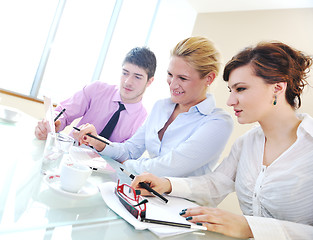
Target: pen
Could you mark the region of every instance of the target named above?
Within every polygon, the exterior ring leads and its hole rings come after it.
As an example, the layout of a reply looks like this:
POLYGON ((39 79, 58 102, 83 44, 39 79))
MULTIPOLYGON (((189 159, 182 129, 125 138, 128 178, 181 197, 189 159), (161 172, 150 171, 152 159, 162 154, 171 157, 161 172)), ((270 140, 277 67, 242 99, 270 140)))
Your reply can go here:
MULTIPOLYGON (((156 196, 160 198, 166 203, 168 202, 168 199, 167 199, 159 193, 150 187, 147 183, 143 182, 140 182, 139 185, 143 188, 152 193, 156 196)), ((126 174, 132 179, 136 178, 135 177, 134 175, 128 172, 122 168, 120 168, 122 172, 123 171, 126 174)))
MULTIPOLYGON (((86 134, 86 135, 95 139, 104 143, 108 145, 110 145, 110 143, 95 136, 89 133, 86 134)), ((73 127, 74 129, 78 131, 80 131, 80 129, 74 126, 73 127)))
POLYGON ((65 108, 55 117, 54 122, 58 120, 58 118, 67 110, 65 108))
POLYGON ((192 229, 207 230, 206 227, 202 226, 188 224, 172 222, 159 220, 144 218, 140 220, 143 222, 164 225, 178 227, 188 228, 192 229))

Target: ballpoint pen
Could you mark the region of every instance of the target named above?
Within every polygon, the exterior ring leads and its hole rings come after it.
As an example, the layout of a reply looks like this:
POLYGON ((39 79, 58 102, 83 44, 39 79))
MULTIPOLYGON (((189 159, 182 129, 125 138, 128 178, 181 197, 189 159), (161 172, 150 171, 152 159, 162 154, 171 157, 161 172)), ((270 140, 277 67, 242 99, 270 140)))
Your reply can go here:
MULTIPOLYGON (((141 187, 145 189, 150 192, 156 196, 160 198, 166 203, 168 202, 168 199, 167 199, 159 193, 150 187, 147 183, 143 182, 141 182, 139 183, 140 187, 141 187)), ((121 171, 122 171, 126 174, 132 179, 136 178, 135 177, 135 176, 127 171, 120 167, 121 171)))
POLYGON ((158 224, 163 225, 178 227, 194 229, 205 230, 207 230, 207 228, 203 226, 197 225, 186 224, 182 223, 172 222, 160 220, 144 218, 141 220, 142 222, 158 224))
MULTIPOLYGON (((104 143, 108 145, 110 145, 110 143, 109 142, 99 138, 89 133, 86 134, 86 135, 95 139, 104 143)), ((76 127, 73 127, 75 130, 80 131, 80 129, 76 127)), ((111 146, 113 146, 112 144, 111 146)))
POLYGON ((58 120, 58 118, 67 110, 65 108, 55 117, 54 122, 58 120))

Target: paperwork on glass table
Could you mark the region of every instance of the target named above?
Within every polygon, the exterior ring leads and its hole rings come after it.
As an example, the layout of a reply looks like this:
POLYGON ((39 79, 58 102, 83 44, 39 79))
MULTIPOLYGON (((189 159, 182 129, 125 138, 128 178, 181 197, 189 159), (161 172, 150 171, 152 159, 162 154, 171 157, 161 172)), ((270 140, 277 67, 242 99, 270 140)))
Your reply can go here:
MULTIPOLYGON (((182 228, 169 226, 161 226, 157 224, 149 223, 145 223, 140 221, 130 214, 126 209, 120 202, 114 192, 117 183, 111 182, 106 182, 98 186, 100 190, 102 197, 105 202, 112 210, 129 223, 135 227, 135 229, 140 230, 148 229, 160 238, 181 234, 193 231, 195 231, 195 229, 182 228)), ((149 202, 146 204, 147 208, 146 217, 152 219, 181 223, 194 224, 185 220, 185 218, 179 215, 180 211, 187 208, 192 207, 198 206, 198 205, 185 199, 166 196, 169 200, 167 204, 166 204, 159 199, 155 197, 149 197, 147 198, 149 202)))

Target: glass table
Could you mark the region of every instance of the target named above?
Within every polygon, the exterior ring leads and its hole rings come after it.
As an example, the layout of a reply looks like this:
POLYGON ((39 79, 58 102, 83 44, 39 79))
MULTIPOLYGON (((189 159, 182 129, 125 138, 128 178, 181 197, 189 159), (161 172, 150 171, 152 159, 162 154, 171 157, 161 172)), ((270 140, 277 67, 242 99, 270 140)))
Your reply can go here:
MULTIPOLYGON (((0 119, 0 157, 1 161, 0 188, 0 239, 21 239, 21 237, 29 237, 33 239, 124 239, 160 239, 148 230, 140 231, 136 230, 111 210, 105 203, 102 198, 100 192, 94 195, 86 198, 78 198, 66 196, 54 191, 43 181, 44 175, 41 174, 41 162, 45 141, 37 140, 34 134, 34 130, 38 120, 24 114, 18 122, 10 122, 0 119)), ((125 182, 130 182, 129 178, 119 170, 121 164, 109 158, 104 157, 107 161, 116 171, 113 173, 100 173, 94 172, 90 178, 94 184, 98 184, 108 181, 116 181, 120 179, 125 182)), ((168 239, 233 239, 222 235, 205 231, 201 231, 171 237, 168 239)))

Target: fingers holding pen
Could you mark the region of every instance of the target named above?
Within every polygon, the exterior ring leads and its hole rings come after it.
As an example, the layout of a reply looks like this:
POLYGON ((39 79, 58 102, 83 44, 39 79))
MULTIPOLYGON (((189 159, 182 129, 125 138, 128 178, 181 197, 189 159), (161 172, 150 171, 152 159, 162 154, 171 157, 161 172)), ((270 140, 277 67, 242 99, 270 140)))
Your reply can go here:
POLYGON ((55 126, 55 131, 58 132, 60 131, 61 125, 61 121, 59 120, 57 120, 54 122, 55 126))
POLYGON ((146 196, 153 196, 152 193, 151 193, 145 189, 146 188, 141 187, 141 182, 145 182, 147 184, 152 188, 153 188, 153 184, 151 184, 153 180, 154 176, 151 174, 147 173, 143 173, 143 174, 137 176, 132 180, 131 185, 131 186, 137 190, 140 190, 141 194, 139 195, 146 196))
POLYGON ((73 137, 78 141, 79 145, 83 145, 82 144, 89 146, 89 145, 92 146, 93 139, 87 136, 88 133, 93 132, 92 127, 94 126, 86 122, 86 124, 83 124, 78 127, 77 126, 73 132, 73 137))
POLYGON ((131 184, 132 187, 141 191, 141 195, 147 196, 151 196, 152 194, 148 191, 146 189, 142 188, 140 183, 143 182, 149 185, 149 186, 160 194, 167 193, 171 192, 171 184, 169 180, 165 178, 160 178, 150 173, 142 173, 142 174, 135 177, 131 184))
POLYGON ((92 124, 87 123, 77 127, 72 127, 77 131, 73 131, 73 134, 74 138, 78 141, 79 145, 85 144, 83 145, 91 146, 95 149, 100 152, 105 148, 107 144, 112 144, 110 141, 98 135, 96 129, 92 124))

